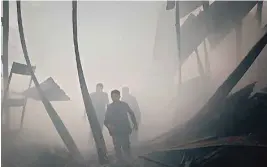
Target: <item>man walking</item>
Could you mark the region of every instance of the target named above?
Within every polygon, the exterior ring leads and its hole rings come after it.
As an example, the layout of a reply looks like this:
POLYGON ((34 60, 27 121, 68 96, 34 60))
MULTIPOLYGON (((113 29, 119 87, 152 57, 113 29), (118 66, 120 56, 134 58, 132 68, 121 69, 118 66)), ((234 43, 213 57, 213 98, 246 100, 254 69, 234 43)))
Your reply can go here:
POLYGON ((117 158, 120 162, 124 162, 123 161, 122 149, 125 154, 126 154, 128 161, 131 157, 130 138, 129 139, 131 132, 132 134, 132 128, 129 121, 128 114, 129 114, 134 126, 133 127, 134 130, 138 130, 138 125, 133 111, 132 111, 127 103, 120 101, 120 92, 117 90, 113 90, 111 93, 112 103, 108 105, 105 117, 105 121, 104 123, 107 128, 108 128, 109 132, 109 133, 112 137, 115 151, 116 153, 117 158))
MULTIPOLYGON (((138 103, 136 99, 133 95, 130 94, 130 91, 128 87, 123 87, 122 90, 122 98, 121 100, 127 103, 134 113, 135 114, 138 126, 140 125, 141 119, 141 114, 140 109, 138 103)), ((135 145, 138 143, 138 132, 136 131, 132 133, 131 138, 131 142, 134 146, 135 145)))
MULTIPOLYGON (((109 102, 108 95, 106 92, 103 92, 103 88, 104 88, 102 83, 98 83, 96 86, 96 92, 91 93, 90 96, 91 99, 97 116, 99 123, 102 131, 104 122, 105 116, 106 106, 107 106, 109 102)), ((86 118, 86 114, 85 112, 85 116, 86 118)))

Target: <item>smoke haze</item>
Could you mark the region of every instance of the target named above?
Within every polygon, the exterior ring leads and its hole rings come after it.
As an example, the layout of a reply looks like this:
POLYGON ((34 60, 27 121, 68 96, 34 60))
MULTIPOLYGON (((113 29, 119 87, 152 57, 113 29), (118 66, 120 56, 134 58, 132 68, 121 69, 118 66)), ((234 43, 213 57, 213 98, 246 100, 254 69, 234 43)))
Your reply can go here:
MULTIPOLYGON (((235 35, 234 29, 217 48, 213 50, 208 46, 212 75, 212 81, 209 86, 204 84, 197 90, 185 90, 183 102, 187 109, 177 111, 176 96, 178 90, 176 77, 170 78, 170 73, 177 73, 177 56, 175 39, 169 39, 168 46, 159 49, 163 55, 168 50, 166 61, 158 62, 153 61, 155 38, 158 26, 175 26, 173 11, 165 11, 165 2, 124 2, 120 1, 114 2, 105 2, 83 1, 78 3, 78 32, 79 46, 83 68, 88 88, 90 93, 95 91, 95 84, 101 81, 104 85, 104 90, 109 93, 113 89, 120 89, 124 86, 129 86, 132 94, 136 97, 139 103, 142 115, 142 124, 140 128, 140 136, 142 141, 154 138, 177 124, 182 124, 196 113, 216 89, 236 66, 235 35), (205 92, 199 103, 189 108, 191 96, 205 92), (166 25, 164 17, 172 17, 166 25)), ((26 2, 22 3, 22 14, 25 34, 29 55, 33 65, 37 66, 36 73, 39 83, 51 76, 70 97, 72 101, 64 102, 51 102, 73 137, 80 150, 84 151, 94 148, 90 135, 90 127, 87 120, 83 118, 84 112, 84 107, 78 81, 72 35, 71 9, 71 2, 26 2)), ((26 139, 36 142, 44 143, 54 146, 63 144, 41 102, 28 100, 24 126, 26 139)), ((21 48, 16 21, 16 7, 15 2, 10 2, 10 46, 9 50, 10 58, 10 68, 13 61, 25 63, 21 48)), ((243 31, 242 55, 246 54, 259 38, 260 32, 255 17, 255 7, 244 20, 243 31)), ((265 70, 266 54, 262 53, 257 61, 235 89, 236 90, 253 81, 267 81, 266 73, 255 75, 255 70, 265 70)), ((182 66, 182 78, 184 82, 199 76, 195 54, 194 52, 182 66)), ((13 91, 20 92, 26 89, 30 78, 19 76, 13 76, 10 88, 13 91)), ((12 108, 12 129, 19 128, 21 109, 12 108)), ((104 136, 108 147, 112 149, 112 143, 106 129, 104 127, 104 136)), ((263 24, 267 24, 267 7, 265 2, 263 8, 263 24)), ((199 47, 200 57, 204 65, 204 56, 203 43, 199 47)), ((175 29, 169 28, 173 31, 167 33, 163 33, 175 37, 175 29)), ((258 88, 266 84, 259 82, 258 88)), ((197 9, 194 13, 198 13, 201 9, 197 9)), ((266 53, 266 47, 263 52, 266 53)))

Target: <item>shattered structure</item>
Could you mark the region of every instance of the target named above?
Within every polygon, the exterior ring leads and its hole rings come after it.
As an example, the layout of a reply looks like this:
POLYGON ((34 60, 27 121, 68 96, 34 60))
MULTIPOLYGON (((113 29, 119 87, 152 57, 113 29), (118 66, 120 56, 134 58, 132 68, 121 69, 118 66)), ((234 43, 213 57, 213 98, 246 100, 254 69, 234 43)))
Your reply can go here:
MULTIPOLYGON (((146 142, 133 149, 139 158, 133 164, 136 166, 188 166, 192 167, 207 166, 244 166, 266 166, 267 148, 267 135, 266 131, 267 127, 267 87, 258 91, 254 91, 255 83, 250 83, 235 93, 231 93, 232 90, 248 70, 256 59, 263 54, 262 52, 267 42, 267 37, 266 30, 263 30, 263 34, 260 39, 213 95, 190 120, 181 127, 180 125, 175 127, 170 131, 151 141, 146 142)), ((2 166, 7 167, 19 166, 24 167, 57 166, 78 166, 86 163, 90 165, 97 164, 97 158, 87 157, 89 162, 81 160, 79 151, 68 131, 50 103, 50 101, 57 99, 56 95, 63 96, 65 101, 70 99, 59 87, 51 77, 40 85, 35 77, 33 69, 31 69, 30 74, 36 86, 35 88, 31 88, 22 93, 26 97, 32 98, 43 102, 50 117, 53 122, 56 129, 66 146, 67 150, 55 149, 52 150, 46 146, 38 146, 20 145, 20 133, 16 132, 2 133, 2 166), (44 91, 47 83, 54 85, 49 91, 44 91), (56 89, 59 93, 54 94, 56 89)), ((215 2, 208 7, 206 3, 198 2, 184 2, 180 2, 180 12, 179 19, 189 14, 197 8, 203 5, 204 10, 198 15, 190 15, 183 26, 175 29, 179 29, 180 47, 179 61, 181 61, 181 65, 194 52, 198 52, 197 48, 206 38, 216 47, 232 29, 239 29, 240 23, 250 10, 257 5, 259 9, 257 15, 259 20, 261 19, 260 8, 263 2, 215 2), (189 46, 187 43, 193 43, 189 46), (191 37, 192 33, 194 38, 191 37)), ((77 67, 81 89, 83 96, 84 104, 87 110, 88 119, 96 114, 91 110, 92 106, 82 71, 82 67, 79 61, 79 54, 77 38, 77 2, 73 2, 73 31, 76 55, 77 67)), ((106 148, 102 133, 99 130, 99 123, 91 118, 90 124, 93 131, 95 130, 94 135, 97 145, 99 164, 107 164, 109 160, 106 153, 106 148)), ((183 83, 191 89, 196 83, 209 84, 208 67, 204 67, 198 62, 199 69, 203 71, 201 76, 192 82, 183 83)), ((21 35, 22 45, 24 48, 24 55, 27 62, 27 68, 31 66, 25 43, 25 38, 23 44, 23 35, 21 35)), ((168 2, 166 9, 171 11, 177 4, 177 2, 168 2)), ((20 2, 17 2, 18 10, 18 18, 21 19, 20 10, 20 2)), ((201 95, 201 93, 191 100, 196 102, 201 95)), ((242 41, 241 38, 237 37, 237 43, 242 41)), ((20 33, 23 34, 23 28, 20 27, 20 33)), ((182 109, 187 109, 189 104, 182 109)), ((18 23, 22 25, 22 20, 18 23)), ((198 89, 202 88, 200 84, 198 89)), ((180 92, 185 94, 188 92, 180 92)))

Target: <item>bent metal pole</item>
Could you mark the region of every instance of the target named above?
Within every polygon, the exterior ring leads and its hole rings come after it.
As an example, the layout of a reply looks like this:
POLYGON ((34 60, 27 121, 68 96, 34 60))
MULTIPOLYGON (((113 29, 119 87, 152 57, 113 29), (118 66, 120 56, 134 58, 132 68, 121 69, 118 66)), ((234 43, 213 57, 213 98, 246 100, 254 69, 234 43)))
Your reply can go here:
POLYGON ((3 80, 4 88, 3 86, 4 94, 4 95, 2 98, 2 103, 1 112, 2 120, 4 116, 5 118, 5 123, 3 127, 5 130, 9 130, 10 118, 9 108, 6 104, 6 106, 4 106, 4 102, 5 98, 3 98, 4 97, 6 97, 8 100, 8 91, 5 90, 7 90, 9 74, 8 65, 8 50, 9 32, 9 1, 3 1, 3 17, 1 18, 3 29, 3 40, 2 44, 3 50, 2 60, 3 66, 3 80))
POLYGON ((42 91, 39 83, 33 71, 31 63, 28 55, 26 43, 24 35, 22 20, 21 11, 21 5, 20 1, 17 1, 17 17, 19 32, 22 48, 24 56, 25 59, 33 81, 39 94, 42 101, 46 110, 54 125, 54 126, 65 145, 75 159, 79 161, 83 161, 83 158, 78 149, 72 137, 57 113, 53 107, 50 102, 44 95, 43 91, 42 91))
POLYGON ((109 163, 107 154, 107 150, 101 129, 91 100, 89 94, 88 90, 84 76, 80 58, 79 51, 78 43, 77 26, 77 1, 72 1, 72 13, 73 33, 73 40, 75 52, 76 61, 78 74, 79 81, 82 94, 83 100, 85 106, 86 112, 95 142, 98 155, 99 163, 102 165, 107 164, 109 163))

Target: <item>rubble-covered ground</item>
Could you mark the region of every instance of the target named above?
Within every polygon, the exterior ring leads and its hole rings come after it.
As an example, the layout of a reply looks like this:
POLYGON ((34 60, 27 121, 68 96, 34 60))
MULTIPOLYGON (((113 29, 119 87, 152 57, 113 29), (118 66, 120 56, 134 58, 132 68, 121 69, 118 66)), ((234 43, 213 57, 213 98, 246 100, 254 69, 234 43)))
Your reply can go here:
MULTIPOLYGON (((28 140, 29 136, 33 136, 37 137, 39 134, 32 134, 23 130, 21 131, 15 130, 17 131, 12 131, 8 133, 2 131, 2 149, 1 147, 2 155, 2 167, 48 167, 46 166, 53 167, 79 167, 79 166, 83 167, 87 166, 94 167, 101 166, 98 162, 98 158, 96 153, 92 153, 83 155, 84 159, 84 162, 77 162, 67 150, 66 148, 62 148, 62 146, 58 146, 45 144, 42 144, 36 140, 28 140)), ((109 152, 109 158, 110 162, 109 166, 116 166, 114 159, 113 152, 109 152)), ((136 164, 137 161, 134 162, 136 164)))
POLYGON ((146 165, 151 167, 158 166, 176 166, 183 161, 188 161, 192 164, 189 166, 217 166, 267 166, 267 135, 266 131, 267 127, 267 93, 265 88, 258 92, 253 92, 254 84, 255 83, 248 85, 239 91, 228 96, 224 102, 222 101, 221 105, 217 106, 216 112, 212 112, 207 115, 204 120, 195 122, 196 126, 191 129, 184 129, 170 132, 170 135, 167 134, 157 141, 151 142, 150 147, 145 148, 147 149, 155 150, 150 152, 143 157, 147 158, 145 161, 146 165), (210 136, 209 138, 197 141, 190 144, 181 145, 184 143, 188 143, 191 139, 197 139, 206 137, 210 136))
POLYGON ((5 167, 27 167, 56 166, 67 166, 72 163, 72 159, 70 154, 63 148, 49 148, 49 146, 23 140, 19 131, 13 131, 9 133, 5 132, 2 133, 2 166, 5 167))
MULTIPOLYGON (((263 156, 267 156, 267 135, 266 131, 267 127, 267 94, 264 89, 259 92, 253 93, 254 84, 250 84, 239 91, 229 96, 223 106, 218 108, 218 114, 213 115, 205 122, 200 123, 198 127, 194 132, 194 137, 198 138, 202 136, 217 136, 212 138, 213 142, 217 142, 222 138, 229 136, 248 136, 249 140, 242 140, 240 145, 249 143, 263 145, 264 147, 239 148, 231 147, 223 148, 223 152, 220 152, 221 149, 216 146, 216 144, 209 148, 209 147, 197 151, 191 148, 198 147, 202 147, 204 143, 210 142, 209 139, 204 142, 197 142, 190 145, 183 146, 184 149, 188 147, 190 154, 197 158, 192 162, 196 163, 199 162, 203 163, 207 161, 212 162, 216 156, 207 160, 202 160, 200 159, 211 154, 215 151, 219 155, 230 155, 231 152, 235 152, 235 154, 243 154, 249 155, 249 157, 258 161, 262 160, 263 156)), ((46 166, 55 167, 80 166, 73 159, 66 149, 62 148, 51 148, 51 146, 24 140, 22 136, 23 132, 13 131, 8 134, 4 132, 2 134, 2 167, 39 167, 46 166)), ((171 158, 165 158, 171 155, 176 155, 177 161, 181 161, 181 151, 174 150, 165 152, 163 156, 155 151, 159 147, 171 148, 172 146, 177 147, 184 142, 179 143, 179 133, 173 133, 172 138, 160 143, 153 145, 149 145, 152 147, 137 147, 133 149, 134 153, 142 155, 151 151, 149 155, 159 160, 163 158, 169 163, 175 159, 171 158)), ((85 157, 86 164, 92 166, 98 166, 97 161, 97 155, 89 157, 85 157)), ((139 166, 140 161, 133 161, 134 166, 139 166)), ((222 139, 220 144, 225 143, 222 139)), ((249 165, 253 161, 249 161, 249 165)), ((148 165, 153 166, 154 163, 148 165)), ((112 153, 110 153, 111 157, 112 160, 112 153)))

